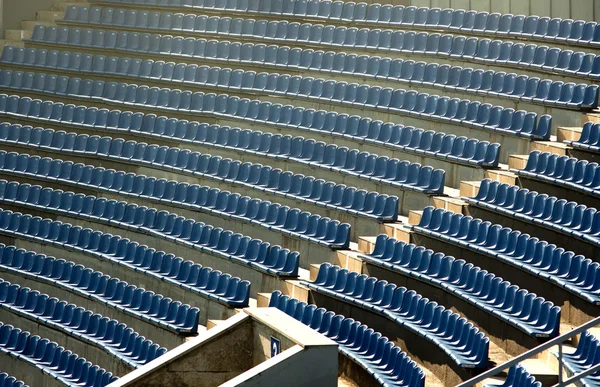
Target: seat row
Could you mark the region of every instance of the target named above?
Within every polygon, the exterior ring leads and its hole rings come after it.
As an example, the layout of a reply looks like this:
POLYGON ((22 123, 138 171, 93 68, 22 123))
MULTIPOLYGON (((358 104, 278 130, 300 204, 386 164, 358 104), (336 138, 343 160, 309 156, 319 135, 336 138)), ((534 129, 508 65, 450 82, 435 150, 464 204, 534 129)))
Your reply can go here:
MULTIPOLYGON (((238 143, 230 148, 239 152, 259 154, 275 159, 286 159, 306 165, 372 180, 406 190, 432 194, 443 192, 445 171, 418 164, 368 153, 335 145, 297 137, 274 135, 265 135, 260 143, 238 143)), ((83 135, 54 130, 17 126, 11 126, 9 130, 18 135, 21 128, 24 128, 24 135, 13 141, 6 141, 14 144, 56 151, 63 153, 75 153, 92 157, 107 158, 125 162, 181 171, 193 171, 194 174, 221 170, 226 166, 220 164, 231 164, 231 160, 174 147, 161 146, 117 138, 83 135)), ((228 148, 223 145, 216 149, 228 148)))
MULTIPOLYGON (((600 340, 587 331, 581 334, 580 339, 575 352, 562 354, 562 360, 564 365, 571 373, 576 374, 582 373, 591 367, 598 364, 598 359, 600 359, 600 340)), ((596 387, 600 386, 600 373, 597 372, 578 381, 585 387, 596 387)))
MULTIPOLYGON (((429 120, 448 121, 455 123, 456 119, 446 116, 448 105, 463 104, 468 116, 460 120, 460 125, 493 131, 501 128, 511 133, 515 115, 538 116, 533 113, 515 110, 478 102, 421 93, 413 90, 395 89, 348 82, 284 74, 237 70, 226 68, 203 66, 167 63, 149 60, 135 62, 123 60, 128 66, 123 66, 122 71, 106 73, 106 57, 102 56, 102 62, 93 71, 82 67, 82 63, 73 63, 64 70, 75 72, 98 74, 103 76, 112 75, 139 80, 161 81, 173 86, 191 86, 202 89, 211 88, 228 92, 242 92, 272 95, 291 98, 303 99, 363 109, 367 108, 429 120)), ((566 104, 574 98, 583 102, 586 86, 576 89, 575 83, 563 88, 563 82, 553 83, 554 88, 550 89, 550 82, 542 93, 555 100, 557 104, 566 104)), ((55 70, 54 66, 44 63, 34 66, 45 70, 55 70)), ((2 59, 0 63, 7 63, 21 68, 21 63, 14 61, 8 62, 2 59)), ((113 63, 119 62, 115 56, 113 63)), ((518 131, 512 134, 519 135, 518 131)))
POLYGON ((20 381, 4 372, 0 372, 0 387, 29 387, 24 382, 20 381))
MULTIPOLYGON (((177 239, 186 238, 193 228, 196 235, 202 234, 202 227, 195 225, 195 221, 186 219, 167 212, 140 206, 132 203, 121 202, 37 186, 24 183, 0 181, 8 185, 0 198, 0 202, 8 203, 51 211, 57 211, 74 216, 108 221, 112 224, 120 224, 131 229, 169 235, 177 239), (186 229, 185 233, 180 229, 181 234, 175 237, 170 227, 181 227, 186 229), (174 226, 168 223, 174 223, 179 226, 174 226)), ((244 220, 253 224, 262 223, 262 226, 283 234, 335 249, 349 248, 349 225, 324 217, 266 201, 256 200, 240 200, 240 195, 227 192, 219 193, 213 191, 212 203, 208 204, 209 209, 214 208, 225 213, 229 218, 235 221, 244 220)), ((202 244, 193 237, 191 244, 202 244)), ((207 235, 204 237, 210 240, 213 236, 207 235)), ((202 246, 208 251, 212 247, 202 246)))
POLYGON ((436 252, 382 235, 377 237, 373 252, 369 254, 361 254, 360 258, 369 263, 386 268, 434 285, 472 304, 507 323, 516 327, 530 336, 542 338, 558 336, 561 309, 545 299, 518 287, 474 265, 436 252))
MULTIPOLYGON (((225 68, 191 65, 186 65, 175 67, 165 63, 147 60, 139 63, 140 68, 130 66, 123 68, 123 71, 113 75, 144 80, 159 80, 175 86, 183 85, 203 88, 207 87, 230 92, 239 91, 303 99, 355 107, 360 109, 367 108, 426 119, 446 121, 485 130, 505 132, 516 135, 526 128, 519 126, 519 130, 510 130, 520 120, 519 116, 524 116, 535 122, 537 118, 537 114, 475 102, 399 89, 385 88, 310 77, 283 75, 275 73, 257 73, 253 71, 233 70, 225 68), (448 117, 448 106, 458 105, 456 115, 448 117), (466 117, 459 119, 463 115, 457 111, 462 109, 466 111, 466 117)), ((546 90, 546 94, 552 95, 562 100, 561 90, 567 91, 568 99, 572 99, 575 85, 563 89, 562 83, 557 83, 554 90, 546 90)), ((104 66, 93 71, 81 68, 81 63, 76 63, 66 70, 85 73, 89 72, 105 75, 104 66)), ((55 68, 42 64, 35 67, 46 70, 55 68)), ((20 63, 13 61, 9 63, 21 67, 20 63)), ((583 98, 583 88, 579 96, 583 98)), ((460 160, 461 155, 453 155, 460 160)), ((551 119, 547 115, 544 120, 551 119)), ((529 137, 527 130, 524 135, 529 137)))
MULTIPOLYGON (((349 243, 350 228, 348 224, 303 211, 267 201, 214 188, 163 179, 149 178, 143 175, 121 173, 116 175, 114 170, 110 175, 106 173, 108 179, 104 180, 102 175, 107 171, 102 168, 95 168, 92 172, 94 183, 82 185, 79 181, 60 178, 66 183, 102 191, 110 192, 192 210, 216 215, 234 221, 242 221, 286 235, 322 245, 333 249, 346 248, 349 243), (302 224, 308 228, 302 230, 302 224)), ((0 201, 13 202, 11 201, 26 202, 30 199, 25 192, 19 192, 26 187, 4 181, 0 185, 8 185, 0 194, 0 201)), ((348 195, 342 196, 342 189, 331 192, 331 199, 346 205, 354 198, 355 190, 347 190, 348 195)), ((375 204, 364 191, 355 196, 364 204, 369 200, 370 205, 385 204, 381 202, 375 204)), ((49 181, 48 176, 36 175, 35 178, 49 181)), ((41 197, 37 197, 43 193, 36 192, 36 199, 46 201, 41 197)), ((42 187, 35 187, 37 191, 42 187)))
MULTIPOLYGON (((15 199, 10 202, 28 207, 61 213, 78 218, 93 220, 148 234, 185 245, 206 253, 267 273, 280 276, 296 276, 298 271, 299 254, 277 246, 230 231, 212 227, 201 222, 179 216, 168 212, 142 206, 132 203, 123 202, 46 188, 44 196, 39 186, 34 189, 26 184, 23 195, 28 195, 27 201, 19 202, 15 199)), ((299 227, 309 228, 315 233, 326 233, 335 228, 324 222, 306 217, 300 219, 296 217, 299 227)))
POLYGON ((597 163, 566 156, 562 156, 548 152, 532 151, 529 156, 528 161, 524 169, 513 169, 512 171, 520 176, 560 186, 572 190, 596 197, 600 197, 600 167, 597 163))
POLYGON ((58 330, 68 335, 84 341, 90 345, 98 346, 118 359, 134 369, 139 367, 157 358, 168 351, 166 349, 140 335, 131 328, 124 324, 91 311, 27 288, 0 279, 0 308, 23 318, 38 322, 46 327, 58 330))
MULTIPOLYGON (((381 222, 396 221, 398 213, 398 197, 359 189, 308 176, 275 170, 255 164, 244 164, 238 167, 242 170, 250 168, 244 181, 239 173, 236 177, 226 171, 228 179, 240 178, 232 183, 243 186, 245 181, 255 189, 307 203, 313 204, 340 212, 368 218, 381 222)), ((102 176, 104 169, 90 166, 76 165, 76 170, 84 168, 85 172, 78 174, 67 172, 59 172, 61 179, 72 180, 85 187, 93 187, 93 189, 109 189, 124 193, 128 191, 140 194, 146 190, 141 181, 128 183, 119 179, 130 181, 142 178, 133 174, 118 173, 113 182, 112 175, 116 171, 111 171, 111 180, 105 180, 102 176)), ((32 131, 37 132, 37 129, 2 123, 0 127, 0 138, 5 142, 25 143, 36 136, 32 131)), ((194 129, 198 129, 199 125, 191 125, 188 133, 194 137, 189 143, 197 141, 209 143, 224 135, 230 129, 202 125, 204 135, 194 136, 194 129)), ((177 140, 181 137, 185 137, 186 132, 171 136, 171 129, 177 130, 173 127, 167 128, 157 125, 158 138, 177 140)), ((140 122, 140 126, 135 132, 145 133, 152 130, 151 124, 156 122, 156 115, 140 122)), ((131 112, 125 112, 122 119, 116 118, 124 126, 131 118, 131 112)), ((32 118, 32 115, 16 113, 8 115, 13 118, 32 118)), ((176 188, 194 191, 200 188, 188 188, 185 184, 176 188)), ((175 121, 158 118, 158 122, 166 123, 175 121)), ((66 138, 54 143, 69 143, 70 139, 66 138)), ((114 128, 113 123, 110 119, 107 127, 114 128)), ((55 171, 46 170, 44 176, 55 171)), ((61 137, 65 132, 54 132, 61 137)), ((53 168, 60 170, 60 166, 54 164, 53 168)), ((51 164, 59 163, 59 160, 52 160, 51 164)), ((125 130, 118 128, 112 129, 119 132, 125 130)), ((61 103, 58 107, 69 108, 61 103)), ((183 122, 185 130, 187 122, 183 122)), ((178 124, 177 129, 183 129, 178 124)), ((72 162, 68 168, 73 168, 72 162)), ((99 112, 91 108, 92 112, 99 112)), ((89 122, 85 125, 93 126, 89 122)), ((49 141, 43 145, 50 145, 49 141)), ((39 169, 37 173, 43 173, 39 169)))
POLYGON ((55 343, 24 331, 11 325, 7 325, 0 322, 0 353, 26 363, 32 367, 68 386, 74 385, 88 387, 103 387, 118 379, 112 374, 69 351, 55 343))
POLYGON ((574 202, 543 194, 513 185, 485 179, 481 183, 478 194, 472 198, 462 198, 471 205, 487 209, 526 222, 543 226, 563 234, 583 240, 589 243, 600 245, 600 227, 599 223, 600 215, 597 209, 588 207, 574 202))
MULTIPOLYGON (((385 4, 372 4, 341 1, 295 0, 270 1, 265 0, 111 0, 94 0, 93 3, 162 7, 170 11, 179 8, 183 11, 224 11, 229 13, 238 12, 245 15, 252 14, 291 17, 329 21, 347 21, 375 26, 386 26, 430 29, 528 39, 596 47, 600 46, 600 28, 597 22, 546 17, 493 13, 482 11, 446 8, 447 9, 385 4)), ((102 17, 96 8, 91 8, 87 12, 94 13, 92 19, 97 20, 102 17)), ((149 14, 149 21, 157 17, 149 14)), ((160 18, 154 22, 160 26, 160 18)))
MULTIPOLYGON (((129 132, 135 135, 156 138, 181 144, 209 143, 218 146, 255 149, 262 144, 262 138, 272 136, 270 133, 177 119, 136 112, 101 109, 93 107, 66 105, 59 102, 45 101, 12 95, 0 94, 0 115, 46 123, 50 122, 73 128, 93 129, 113 133, 129 132)), ((496 167, 499 161, 499 144, 440 132, 426 131, 412 127, 344 114, 331 113, 326 115, 321 111, 317 111, 310 117, 306 117, 304 130, 311 134, 324 134, 380 146, 410 154, 421 155, 473 166, 496 167)), ((303 130, 303 126, 296 126, 295 130, 303 130)))
MULTIPOLYGON (((3 271, 15 272, 23 276, 33 277, 40 281, 44 281, 73 293, 78 294, 141 320, 143 320, 179 335, 197 334, 199 309, 190 306, 136 286, 74 263, 8 246, 0 245, 0 263, 3 271)), ((4 210, 0 211, 1 220, 0 233, 13 236, 25 237, 45 243, 49 240, 55 240, 69 237, 70 231, 77 236, 82 229, 48 219, 44 221, 40 218, 4 210)))
MULTIPOLYGON (((220 168, 214 169, 212 173, 205 175, 217 181, 226 180, 237 186, 252 187, 260 191, 285 196, 289 193, 289 197, 298 198, 307 203, 313 203, 323 197, 327 198, 332 196, 334 191, 338 191, 342 186, 309 177, 289 173, 258 164, 234 162, 220 168)), ((54 180, 58 179, 70 181, 74 181, 81 186, 94 189, 98 186, 111 184, 111 180, 116 172, 78 163, 22 154, 0 151, 0 167, 4 173, 54 180)), ((116 177, 120 177, 124 173, 117 173, 116 177)), ((374 195, 368 195, 377 201, 374 195)), ((117 181, 117 187, 122 188, 117 181)), ((133 181, 129 177, 127 181, 133 181)))
MULTIPOLYGON (((250 282, 241 279, 201 265, 190 260, 185 261, 180 257, 151 248, 118 236, 95 231, 90 235, 89 231, 83 231, 79 228, 63 225, 63 232, 74 230, 62 239, 57 240, 62 246, 96 258, 114 263, 133 271, 140 272, 147 276, 156 278, 162 281, 194 293, 232 308, 242 308, 248 306, 250 294, 250 282)), ((7 191, 17 187, 5 181, 0 181, 0 195, 5 196, 7 191)), ((49 236, 45 243, 51 244, 54 240, 49 236)))
MULTIPOLYGON (((89 12, 82 11, 80 6, 72 6, 59 23, 78 25, 95 25, 104 27, 121 28, 179 34, 183 32, 194 35, 226 37, 230 37, 277 42, 292 42, 299 44, 374 51, 447 57, 481 63, 526 68, 539 71, 558 73, 592 79, 600 77, 600 61, 595 54, 589 54, 534 44, 530 44, 484 38, 459 36, 446 34, 385 29, 375 29, 293 22, 260 20, 203 15, 162 13, 158 13, 159 26, 149 24, 149 12, 107 8, 99 8, 104 17, 97 21, 92 20, 89 12)), ((75 36, 70 36, 67 29, 61 32, 57 28, 50 35, 62 42, 93 44, 93 32, 85 31, 86 37, 80 29, 75 36)), ((34 41, 44 32, 40 29, 34 41)))
POLYGON ((517 231, 467 216, 428 206, 424 211, 419 224, 410 226, 415 232, 491 257, 550 282, 595 305, 600 305, 600 264, 589 259, 517 231))
POLYGON ((574 141, 563 141, 574 148, 590 152, 596 153, 600 153, 600 124, 596 124, 592 122, 588 122, 583 125, 583 128, 579 139, 574 141))
POLYGON ((301 302, 294 298, 284 295, 279 290, 270 294, 269 307, 277 308, 297 320, 338 343, 338 351, 364 369, 383 386, 402 386, 425 387, 425 375, 419 366, 404 352, 391 341, 374 330, 359 322, 316 306, 301 302))
MULTIPOLYGON (((422 62, 333 51, 326 52, 317 50, 293 47, 211 40, 165 36, 153 38, 151 44, 145 45, 135 33, 122 32, 118 34, 119 42, 110 38, 112 33, 106 32, 104 42, 96 41, 92 48, 121 51, 139 55, 165 56, 165 59, 187 61, 191 58, 198 60, 235 64, 259 65, 296 72, 308 70, 333 74, 339 74, 391 81, 411 85, 440 88, 452 92, 466 92, 485 96, 505 98, 513 100, 571 109, 586 109, 598 107, 598 85, 566 83, 500 71, 466 68, 444 64, 422 62)), ((92 71, 97 64, 92 63, 89 54, 74 58, 59 57, 51 51, 9 47, 4 48, 3 55, 9 61, 17 60, 25 66, 33 66, 47 61, 50 56, 50 63, 58 68, 69 68, 77 60, 92 71)), ((110 73, 120 71, 129 59, 137 67, 137 60, 122 57, 116 65, 108 62, 106 71, 110 73)), ((81 43, 55 42, 70 47, 91 48, 81 43)), ((36 35, 36 41, 44 43, 41 35, 36 35)))
MULTIPOLYGON (((234 95, 194 92, 186 90, 141 86, 134 84, 75 78, 40 73, 3 70, 0 73, 0 88, 8 89, 29 90, 39 93, 58 95, 127 106, 137 106, 171 112, 177 111, 195 115, 229 118, 262 125, 271 125, 279 127, 289 127, 300 126, 308 128, 325 124, 314 119, 319 113, 323 122, 326 117, 336 116, 340 113, 302 108, 259 100, 241 99, 234 95)), ((548 138, 552 128, 552 116, 534 113, 456 98, 444 97, 400 89, 395 90, 373 87, 372 100, 368 99, 370 87, 363 86, 360 92, 357 86, 353 92, 348 91, 348 104, 362 108, 371 102, 376 110, 380 105, 382 111, 464 126, 481 130, 525 137, 548 138)), ((320 92, 315 96, 316 101, 332 101, 321 95, 326 91, 315 86, 320 92)), ((335 87, 328 90, 333 93, 335 87)), ((321 78, 318 83, 325 83, 321 78)))
MULTIPOLYGON (((408 191, 413 191, 429 195, 443 192, 445 180, 445 171, 416 163, 390 158, 335 145, 311 140, 304 141, 300 136, 293 141, 291 136, 274 136, 282 141, 273 141, 272 146, 268 146, 269 153, 261 152, 270 158, 288 160, 312 167, 368 180, 408 191)), ((21 145, 41 147, 51 150, 67 153, 73 152, 93 157, 106 158, 134 164, 139 164, 196 175, 215 174, 231 180, 237 175, 241 162, 179 148, 129 141, 117 138, 82 135, 65 136, 65 133, 48 129, 44 131, 49 137, 53 137, 53 133, 61 133, 60 138, 71 141, 53 145, 51 140, 47 142, 41 138, 29 138, 21 145)), ((242 143, 240 148, 233 148, 237 151, 246 152, 242 143)), ((248 153, 257 153, 249 149, 248 153)))
POLYGON ((394 322, 435 345, 460 367, 471 368, 485 368, 488 362, 489 339, 466 319, 436 303, 422 297, 414 291, 363 275, 324 262, 320 267, 317 277, 314 282, 301 282, 310 289, 336 299, 345 301, 366 309, 390 319, 394 322))

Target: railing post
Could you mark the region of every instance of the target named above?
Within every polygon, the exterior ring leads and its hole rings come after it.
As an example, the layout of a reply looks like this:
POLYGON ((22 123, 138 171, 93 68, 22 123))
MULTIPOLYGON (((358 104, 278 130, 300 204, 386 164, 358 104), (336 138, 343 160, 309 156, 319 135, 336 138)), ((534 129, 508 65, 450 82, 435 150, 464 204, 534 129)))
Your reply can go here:
POLYGON ((559 348, 559 355, 558 362, 559 360, 558 369, 558 385, 561 387, 563 386, 563 346, 562 342, 558 344, 559 348))

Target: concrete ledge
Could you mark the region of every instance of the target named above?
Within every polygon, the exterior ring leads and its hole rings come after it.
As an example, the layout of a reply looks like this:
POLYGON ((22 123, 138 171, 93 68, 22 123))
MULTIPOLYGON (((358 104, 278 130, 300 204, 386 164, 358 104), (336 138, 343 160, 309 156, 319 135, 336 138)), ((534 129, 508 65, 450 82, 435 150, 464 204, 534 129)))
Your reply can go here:
POLYGON ((111 384, 110 387, 141 386, 157 386, 168 385, 206 387, 219 385, 228 386, 256 386, 275 385, 304 386, 311 384, 328 387, 337 386, 338 354, 338 345, 295 319, 274 308, 247 308, 243 312, 217 324, 205 333, 178 347, 152 362, 111 384), (271 357, 270 337, 276 337, 281 342, 281 354, 271 357), (312 372, 301 372, 307 365, 312 372))

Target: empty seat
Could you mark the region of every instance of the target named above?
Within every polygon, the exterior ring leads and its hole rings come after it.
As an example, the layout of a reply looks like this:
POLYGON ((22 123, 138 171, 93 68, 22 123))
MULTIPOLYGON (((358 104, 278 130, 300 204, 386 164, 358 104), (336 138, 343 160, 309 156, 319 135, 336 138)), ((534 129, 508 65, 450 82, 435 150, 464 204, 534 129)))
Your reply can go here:
POLYGON ((454 313, 444 312, 445 308, 420 296, 416 292, 363 275, 326 263, 320 266, 317 277, 314 282, 301 282, 312 290, 343 301, 348 302, 383 316, 401 325, 426 341, 430 341, 442 351, 460 367, 475 368, 481 368, 487 366, 489 339, 464 318, 456 316, 451 318, 456 320, 456 325, 451 328, 447 326, 447 321, 454 313), (425 318, 414 318, 418 310, 423 310, 425 318), (439 314, 433 311, 438 308, 439 314))
POLYGON ((269 302, 269 307, 275 307, 318 332, 337 342, 340 354, 347 357, 371 374, 381 383, 387 386, 407 386, 424 387, 425 377, 423 372, 418 365, 407 356, 402 350, 387 339, 358 321, 335 314, 322 308, 302 302, 284 295, 279 291, 274 291, 271 296, 269 302))

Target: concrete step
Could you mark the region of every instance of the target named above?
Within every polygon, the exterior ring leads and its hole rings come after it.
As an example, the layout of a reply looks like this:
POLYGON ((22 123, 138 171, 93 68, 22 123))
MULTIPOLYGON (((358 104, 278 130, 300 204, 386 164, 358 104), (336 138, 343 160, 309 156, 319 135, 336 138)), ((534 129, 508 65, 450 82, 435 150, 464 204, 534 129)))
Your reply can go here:
POLYGON ((43 25, 48 26, 56 25, 56 23, 48 21, 28 20, 24 20, 26 21, 21 21, 21 28, 25 30, 28 30, 33 31, 34 27, 39 24, 43 25))
POLYGON ((536 141, 532 143, 531 151, 537 150, 543 152, 548 152, 560 155, 566 155, 569 148, 569 146, 563 142, 549 141, 536 141))
POLYGON ((57 19, 62 19, 64 15, 64 12, 52 10, 48 10, 50 11, 39 11, 37 14, 37 20, 40 21, 45 21, 54 23, 57 19))
POLYGON ((529 156, 528 154, 524 155, 520 155, 516 154, 517 155, 513 155, 509 156, 509 167, 512 169, 524 169, 527 163, 529 156))
POLYGON ((9 40, 20 41, 24 39, 30 38, 32 34, 32 30, 18 29, 6 29, 5 32, 5 39, 9 40))
POLYGON ((581 135, 582 131, 582 127, 559 127, 557 130, 557 141, 558 141, 562 142, 566 140, 571 141, 575 141, 579 139, 581 135))
POLYGON ((0 49, 4 48, 5 46, 24 47, 24 42, 21 40, 4 39, 0 39, 0 49))

